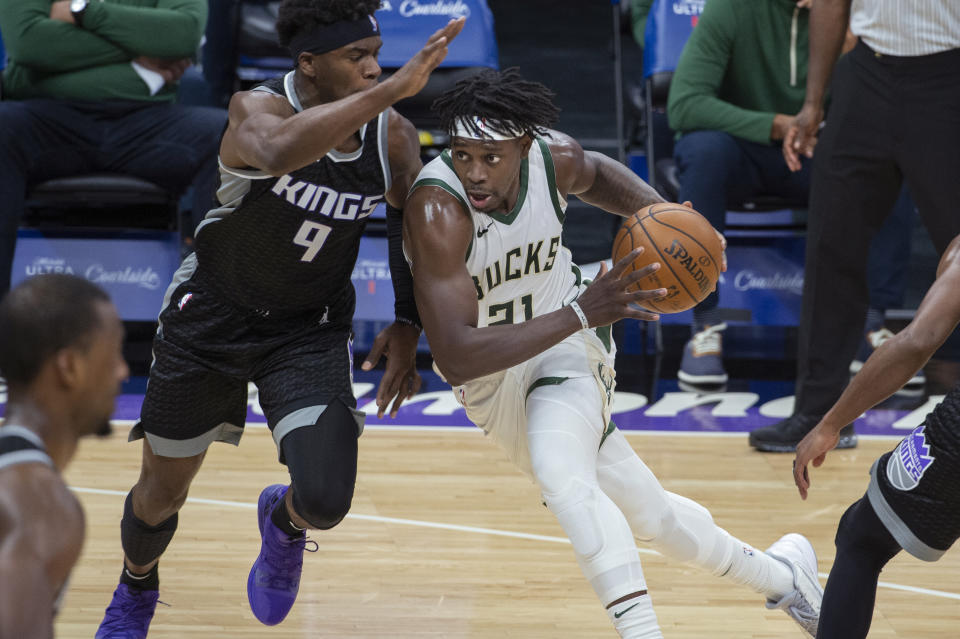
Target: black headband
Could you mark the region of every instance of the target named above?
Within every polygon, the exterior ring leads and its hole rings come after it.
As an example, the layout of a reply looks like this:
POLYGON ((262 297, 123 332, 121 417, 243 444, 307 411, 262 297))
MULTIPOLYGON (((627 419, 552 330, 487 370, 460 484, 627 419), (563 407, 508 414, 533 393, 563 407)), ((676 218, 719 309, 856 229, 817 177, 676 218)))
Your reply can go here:
POLYGON ((289 45, 290 52, 295 63, 301 52, 308 52, 316 54, 326 53, 361 39, 380 35, 380 29, 376 18, 372 15, 366 15, 356 20, 350 21, 339 21, 325 25, 319 25, 308 31, 300 33, 292 39, 289 45))

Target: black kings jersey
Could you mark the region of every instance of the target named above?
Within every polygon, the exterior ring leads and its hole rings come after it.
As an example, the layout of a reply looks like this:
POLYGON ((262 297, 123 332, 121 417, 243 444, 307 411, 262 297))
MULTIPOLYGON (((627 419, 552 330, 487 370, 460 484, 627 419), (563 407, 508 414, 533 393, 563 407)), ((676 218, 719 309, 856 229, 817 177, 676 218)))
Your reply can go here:
MULTIPOLYGON (((210 211, 198 227, 196 239, 197 277, 231 302, 244 308, 291 313, 329 308, 331 313, 351 315, 355 301, 351 277, 367 218, 382 201, 391 181, 387 148, 388 110, 360 128, 361 145, 355 152, 343 153, 333 150, 312 164, 277 178, 262 171, 227 168, 220 162, 220 183, 217 194, 218 207, 210 211)), ((252 90, 266 91, 286 98, 297 112, 303 111, 294 87, 294 71, 283 77, 268 81, 252 90)))
POLYGON ((41 438, 33 432, 21 426, 7 425, 0 428, 0 471, 4 468, 22 463, 42 463, 54 468, 53 462, 48 454, 41 438))

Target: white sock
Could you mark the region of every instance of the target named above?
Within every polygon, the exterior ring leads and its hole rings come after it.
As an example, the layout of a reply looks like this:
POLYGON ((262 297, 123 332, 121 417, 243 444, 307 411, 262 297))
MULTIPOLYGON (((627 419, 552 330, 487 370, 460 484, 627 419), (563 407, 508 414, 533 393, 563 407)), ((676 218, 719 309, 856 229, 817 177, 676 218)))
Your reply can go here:
POLYGON ((727 567, 713 573, 732 581, 746 586, 774 601, 778 601, 794 590, 792 569, 782 562, 744 543, 717 527, 727 538, 726 542, 732 546, 727 567))
POLYGON ((663 639, 649 595, 645 594, 621 602, 607 609, 607 613, 619 636, 625 639, 663 639))

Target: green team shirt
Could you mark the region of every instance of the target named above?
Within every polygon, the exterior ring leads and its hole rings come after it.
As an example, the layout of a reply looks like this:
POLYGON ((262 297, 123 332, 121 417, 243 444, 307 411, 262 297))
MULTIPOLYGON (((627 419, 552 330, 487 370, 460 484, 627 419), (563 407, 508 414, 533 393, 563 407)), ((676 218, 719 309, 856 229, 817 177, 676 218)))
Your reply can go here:
POLYGON ((9 60, 3 75, 3 100, 41 97, 74 100, 103 100, 174 101, 177 87, 167 85, 154 95, 129 63, 139 56, 174 59, 195 56, 207 19, 207 0, 91 0, 84 15, 82 27, 49 19, 52 0, 0 0, 0 29, 9 60))
POLYGON ((670 127, 681 134, 697 130, 719 130, 756 143, 769 143, 775 113, 794 115, 801 109, 805 94, 808 57, 808 32, 809 10, 799 8, 794 0, 708 0, 683 51, 672 79, 667 110, 670 127))

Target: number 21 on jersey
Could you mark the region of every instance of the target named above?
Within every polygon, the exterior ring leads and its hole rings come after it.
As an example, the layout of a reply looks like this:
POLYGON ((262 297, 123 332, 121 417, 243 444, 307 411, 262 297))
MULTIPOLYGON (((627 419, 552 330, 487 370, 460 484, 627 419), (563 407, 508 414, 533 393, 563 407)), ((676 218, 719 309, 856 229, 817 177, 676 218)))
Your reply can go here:
POLYGON ((293 244, 307 248, 300 260, 306 262, 311 262, 316 256, 327 239, 332 229, 331 227, 308 220, 303 223, 293 239, 293 244))
POLYGON ((517 300, 512 300, 508 302, 500 304, 491 304, 488 308, 488 315, 490 320, 486 326, 490 326, 514 323, 514 307, 518 301, 522 309, 523 321, 527 321, 533 318, 533 296, 529 294, 523 296, 517 300))

